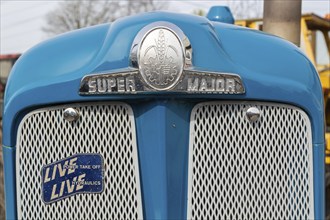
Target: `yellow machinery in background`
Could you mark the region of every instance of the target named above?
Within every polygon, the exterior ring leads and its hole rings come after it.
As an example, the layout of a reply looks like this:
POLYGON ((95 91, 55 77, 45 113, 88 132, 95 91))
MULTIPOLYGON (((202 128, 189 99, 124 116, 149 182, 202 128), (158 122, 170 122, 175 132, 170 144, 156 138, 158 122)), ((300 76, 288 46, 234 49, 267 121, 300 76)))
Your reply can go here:
MULTIPOLYGON (((326 143, 325 157, 326 169, 326 213, 326 219, 330 219, 330 13, 323 18, 314 14, 304 14, 301 18, 301 48, 306 54, 313 63, 317 69, 319 73, 322 85, 324 96, 325 109, 326 125, 326 131, 325 135, 326 143)), ((244 26, 249 28, 261 30, 263 29, 263 21, 261 17, 260 19, 256 19, 236 20, 236 25, 244 26)))

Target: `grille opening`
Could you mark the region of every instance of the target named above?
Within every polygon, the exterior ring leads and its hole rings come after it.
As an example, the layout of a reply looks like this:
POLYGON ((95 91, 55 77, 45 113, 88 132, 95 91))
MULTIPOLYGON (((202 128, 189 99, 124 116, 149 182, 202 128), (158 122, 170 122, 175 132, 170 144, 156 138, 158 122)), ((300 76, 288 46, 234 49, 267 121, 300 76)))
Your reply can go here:
POLYGON ((314 217, 313 206, 313 198, 312 146, 310 122, 307 116, 303 111, 291 106, 267 103, 231 102, 210 102, 197 105, 191 113, 189 157, 188 204, 188 219, 310 219, 314 217), (258 121, 250 123, 246 118, 244 110, 252 105, 260 109, 261 117, 258 121))
POLYGON ((17 185, 18 215, 19 219, 61 219, 143 219, 142 210, 135 130, 134 117, 131 107, 122 103, 92 103, 57 107, 35 111, 27 115, 22 121, 18 130, 17 147, 17 185), (103 156, 105 165, 104 176, 104 191, 99 194, 78 194, 48 205, 44 204, 42 200, 42 181, 41 172, 42 166, 79 153, 98 153, 103 156), (63 119, 63 112, 66 107, 73 107, 79 111, 81 116, 77 122, 69 122, 63 119))

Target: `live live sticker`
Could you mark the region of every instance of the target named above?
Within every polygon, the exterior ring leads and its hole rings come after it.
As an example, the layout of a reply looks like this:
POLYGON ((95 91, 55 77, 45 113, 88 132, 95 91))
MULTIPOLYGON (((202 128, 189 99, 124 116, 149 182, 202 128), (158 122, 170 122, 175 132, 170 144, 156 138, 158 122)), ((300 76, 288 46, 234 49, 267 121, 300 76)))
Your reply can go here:
POLYGON ((43 166, 42 171, 42 198, 45 203, 49 204, 80 193, 102 193, 104 186, 104 164, 102 155, 98 154, 77 154, 72 156, 71 156, 43 166))

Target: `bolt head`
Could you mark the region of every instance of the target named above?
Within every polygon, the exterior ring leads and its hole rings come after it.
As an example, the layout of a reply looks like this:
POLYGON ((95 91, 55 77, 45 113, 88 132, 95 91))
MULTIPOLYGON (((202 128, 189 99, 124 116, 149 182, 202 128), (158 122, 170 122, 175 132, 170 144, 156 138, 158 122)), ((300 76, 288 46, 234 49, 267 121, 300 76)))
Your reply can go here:
POLYGON ((246 111, 246 117, 250 122, 254 122, 258 121, 261 115, 261 112, 259 108, 255 107, 249 107, 246 111))
POLYGON ((73 122, 78 120, 80 116, 79 111, 73 108, 66 108, 64 111, 63 115, 64 119, 70 122, 73 122))

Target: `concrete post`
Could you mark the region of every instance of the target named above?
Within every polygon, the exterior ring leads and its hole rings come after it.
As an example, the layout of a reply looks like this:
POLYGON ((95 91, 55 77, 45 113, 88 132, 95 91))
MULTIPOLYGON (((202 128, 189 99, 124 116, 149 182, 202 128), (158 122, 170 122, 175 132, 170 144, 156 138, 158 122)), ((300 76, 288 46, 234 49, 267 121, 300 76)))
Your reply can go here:
POLYGON ((285 39, 290 41, 300 47, 300 38, 301 24, 300 22, 301 18, 301 14, 302 0, 264 0, 264 14, 263 31, 279 36, 285 39))

